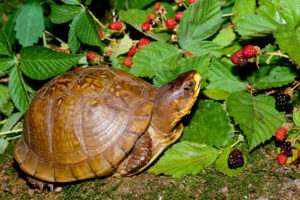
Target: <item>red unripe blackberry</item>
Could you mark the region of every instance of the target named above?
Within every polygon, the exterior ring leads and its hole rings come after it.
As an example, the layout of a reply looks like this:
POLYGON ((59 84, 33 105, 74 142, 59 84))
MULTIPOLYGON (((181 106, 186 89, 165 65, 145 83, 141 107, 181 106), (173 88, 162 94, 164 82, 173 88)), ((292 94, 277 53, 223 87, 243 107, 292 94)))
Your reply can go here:
POLYGON ((242 50, 238 50, 240 51, 236 51, 236 52, 232 54, 231 59, 231 60, 234 64, 238 64, 239 63, 239 59, 242 55, 242 50))
POLYGON ((175 3, 179 4, 183 4, 185 0, 175 0, 175 3))
POLYGON ((147 22, 146 22, 142 24, 142 30, 145 31, 149 31, 151 27, 151 25, 147 22))
POLYGON ((157 12, 161 7, 162 6, 158 3, 157 2, 154 6, 154 8, 157 12))
POLYGON ((300 148, 297 153, 299 160, 300 158, 300 148))
POLYGON ((188 0, 189 4, 193 4, 194 3, 198 1, 196 0, 188 0))
POLYGON ((143 48, 145 46, 151 43, 151 41, 149 39, 145 38, 141 38, 139 41, 138 48, 139 50, 143 48))
POLYGON ((253 45, 248 45, 244 47, 242 51, 242 54, 248 58, 255 56, 257 53, 257 51, 253 45))
POLYGON ((86 58, 90 61, 94 61, 96 57, 96 54, 93 52, 88 52, 86 57, 88 57, 86 58))
POLYGON ((149 16, 147 16, 151 19, 149 20, 155 20, 157 17, 158 16, 154 13, 153 12, 149 13, 149 16))
POLYGON ((275 134, 276 136, 276 140, 282 142, 284 141, 287 135, 287 130, 285 128, 281 127, 280 127, 276 130, 275 134))
POLYGON ((243 166, 244 164, 244 160, 243 155, 241 151, 237 149, 236 149, 234 150, 230 153, 230 154, 228 158, 228 165, 230 169, 235 169, 243 166))
POLYGON ((129 50, 128 52, 128 56, 134 56, 137 50, 135 46, 132 46, 129 50))
POLYGON ((121 22, 115 21, 116 22, 112 22, 110 25, 110 29, 113 30, 118 30, 118 31, 122 30, 123 26, 121 22))
POLYGON ((175 13, 175 17, 177 21, 180 21, 182 16, 183 16, 183 13, 185 12, 181 11, 177 11, 179 12, 175 13))
POLYGON ((287 161, 287 155, 281 154, 280 153, 277 157, 277 160, 278 164, 282 165, 286 163, 287 161))
POLYGON ((172 18, 168 18, 166 21, 166 24, 167 28, 172 29, 174 29, 175 28, 177 24, 176 20, 172 18))
POLYGON ((75 70, 79 70, 83 68, 81 67, 76 67, 75 70))
POLYGON ((133 63, 133 61, 131 57, 126 57, 124 61, 123 62, 124 65, 128 67, 131 67, 133 63))

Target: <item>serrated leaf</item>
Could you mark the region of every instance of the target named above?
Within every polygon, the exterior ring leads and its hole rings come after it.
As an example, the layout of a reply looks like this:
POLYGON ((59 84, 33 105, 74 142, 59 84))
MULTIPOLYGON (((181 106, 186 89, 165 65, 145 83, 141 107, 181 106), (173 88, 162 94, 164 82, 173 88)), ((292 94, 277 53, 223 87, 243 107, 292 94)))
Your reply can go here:
POLYGON ((76 28, 77 22, 79 18, 79 16, 77 16, 72 20, 72 24, 71 22, 70 27, 68 35, 68 42, 71 52, 74 54, 78 51, 80 47, 80 43, 76 35, 76 28))
POLYGON ((282 15, 286 22, 290 25, 296 26, 299 25, 300 19, 300 1, 290 0, 283 0, 281 1, 280 2, 280 6, 282 9, 281 15, 282 15))
POLYGON ((276 87, 280 87, 287 84, 292 82, 295 78, 297 76, 295 72, 294 73, 290 67, 278 66, 264 66, 262 67, 261 67, 249 77, 248 81, 255 89, 259 89, 259 90, 271 88, 276 87))
POLYGON ((224 109, 222 104, 209 100, 203 100, 198 102, 195 113, 193 115, 187 126, 185 126, 183 136, 181 137, 181 141, 189 141, 207 144, 210 146, 223 147, 233 142, 233 135, 232 129, 230 125, 229 126, 230 122, 227 116, 227 112, 224 109))
POLYGON ((284 113, 278 112, 275 108, 275 102, 274 98, 266 95, 259 95, 255 97, 247 93, 235 92, 228 97, 227 102, 227 106, 230 116, 232 116, 236 124, 238 124, 243 132, 246 136, 250 150, 270 139, 274 134, 278 127, 282 125, 284 121, 284 113))
POLYGON ((10 46, 8 40, 6 36, 0 28, 0 55, 4 55, 11 56, 12 54, 10 46))
POLYGON ((52 22, 58 24, 66 23, 72 19, 81 12, 84 10, 82 8, 77 6, 63 5, 57 5, 53 4, 52 6, 51 4, 51 13, 49 17, 52 22))
POLYGON ((226 28, 225 30, 221 30, 218 34, 213 40, 213 42, 223 48, 232 44, 234 41, 236 37, 235 33, 234 33, 232 28, 226 28))
MULTIPOLYGON (((231 68, 229 64, 220 61, 215 58, 212 58, 209 74, 209 80, 210 82, 206 88, 207 89, 211 89, 220 90, 231 93, 238 91, 242 91, 248 89, 244 85, 237 77, 232 74, 230 68, 231 68)), ((220 95, 215 96, 217 97, 211 96, 210 95, 211 98, 219 100, 220 96, 220 95)), ((223 100, 226 100, 226 96, 224 96, 223 100)), ((212 92, 211 95, 213 94, 212 92)))
POLYGON ((14 29, 16 20, 20 12, 20 9, 18 9, 18 10, 12 13, 9 18, 5 25, 4 29, 3 30, 4 34, 6 35, 7 39, 8 40, 10 45, 12 46, 14 44, 15 40, 16 34, 14 29))
POLYGON ((208 54, 218 58, 222 56, 222 51, 221 46, 211 41, 204 41, 196 43, 192 46, 190 46, 186 52, 189 51, 199 56, 206 55, 208 54))
POLYGON ((294 60, 297 65, 300 66, 300 27, 297 27, 297 28, 286 25, 282 25, 275 31, 274 36, 276 38, 276 42, 279 46, 282 51, 288 54, 291 59, 294 60))
POLYGON ((21 119, 23 115, 21 112, 15 112, 17 113, 13 113, 7 120, 1 129, 2 132, 12 130, 21 119))
POLYGON ((208 72, 209 68, 208 68, 210 61, 210 56, 192 56, 194 57, 187 58, 183 58, 177 63, 175 68, 173 70, 172 68, 161 70, 156 72, 153 81, 154 85, 159 86, 164 85, 164 84, 173 80, 179 76, 180 74, 191 70, 195 70, 198 71, 201 76, 202 80, 201 83, 201 87, 204 87, 208 78, 208 72))
POLYGON ((236 0, 232 9, 232 13, 234 14, 232 20, 233 23, 235 24, 244 16, 251 14, 255 14, 256 4, 256 0, 236 0))
POLYGON ((43 9, 40 3, 40 1, 36 0, 31 0, 25 4, 21 10, 16 20, 16 24, 15 28, 16 32, 16 37, 19 41, 20 44, 25 47, 26 46, 30 46, 36 43, 40 37, 42 37, 43 32, 45 27, 44 26, 43 9))
POLYGON ((220 23, 222 18, 220 8, 220 4, 218 0, 202 0, 190 5, 188 9, 184 13, 181 19, 179 28, 178 29, 178 41, 181 47, 186 51, 190 51, 195 52, 192 50, 190 50, 194 45, 211 36, 218 30, 220 23))
POLYGON ((208 97, 215 100, 223 100, 227 99, 230 94, 230 93, 223 90, 215 89, 207 89, 202 92, 208 97))
POLYGON ((15 59, 10 57, 6 58, 0 58, 0 71, 5 71, 9 69, 9 68, 15 64, 15 59))
POLYGON ((6 116, 10 116, 12 113, 14 109, 14 107, 11 101, 10 102, 10 98, 7 86, 1 85, 0 83, 0 112, 6 115, 6 116))
POLYGON ((27 95, 25 88, 26 87, 22 82, 22 76, 20 71, 16 65, 11 69, 11 70, 9 74, 10 82, 9 80, 9 85, 8 85, 10 96, 13 102, 17 108, 20 112, 24 113, 29 105, 29 98, 27 95))
POLYGON ((300 106, 297 110, 296 106, 293 110, 293 120, 296 126, 300 127, 300 106))
POLYGON ((60 0, 66 4, 71 5, 80 5, 81 4, 81 0, 60 0))
POLYGON ((181 51, 177 48, 172 45, 166 43, 160 42, 153 42, 143 47, 143 49, 138 51, 135 55, 133 60, 133 64, 131 69, 130 72, 136 76, 147 77, 152 78, 155 74, 158 71, 165 70, 174 69, 180 56, 181 56, 181 51))
POLYGON ((44 80, 67 71, 75 64, 78 62, 81 57, 80 55, 76 55, 63 53, 55 51, 54 50, 41 47, 26 47, 21 50, 21 69, 24 73, 24 74, 33 79, 38 80, 44 80))
POLYGON ((241 167, 234 169, 230 169, 228 165, 228 159, 230 154, 232 150, 230 147, 226 147, 223 151, 222 153, 216 161, 215 166, 216 164, 216 170, 217 170, 226 175, 231 177, 236 176, 236 175, 244 170, 246 166, 246 160, 244 156, 244 165, 241 167))
POLYGON ((112 67, 118 69, 122 70, 123 71, 129 72, 130 68, 124 65, 123 62, 125 58, 123 57, 112 57, 112 67))
POLYGON ((149 171, 158 174, 163 173, 167 175, 171 175, 174 177, 180 177, 187 174, 196 174, 214 162, 218 156, 219 151, 215 148, 202 144, 186 141, 182 141, 184 142, 177 143, 167 150, 154 166, 149 169, 149 171))
POLYGON ((141 28, 142 25, 145 21, 147 16, 147 12, 142 10, 136 9, 129 9, 131 10, 123 11, 123 10, 119 12, 119 16, 122 20, 126 22, 139 31, 148 36, 154 39, 160 41, 165 42, 170 39, 170 35, 166 33, 158 33, 151 31, 143 32, 141 28))
POLYGON ((120 55, 125 53, 129 51, 129 50, 132 46, 133 44, 132 39, 128 36, 130 35, 126 34, 117 45, 117 46, 113 48, 112 58, 113 57, 118 57, 120 55))
POLYGON ((138 8, 136 9, 141 9, 155 1, 156 0, 126 0, 126 4, 125 4, 127 9, 138 8))
POLYGON ((8 142, 7 140, 0 138, 0 155, 4 153, 7 148, 9 143, 8 142))
POLYGON ((89 45, 101 47, 102 46, 101 41, 100 35, 99 35, 96 23, 95 22, 91 16, 91 15, 86 11, 79 15, 79 17, 76 23, 76 33, 79 39, 84 43, 89 45))

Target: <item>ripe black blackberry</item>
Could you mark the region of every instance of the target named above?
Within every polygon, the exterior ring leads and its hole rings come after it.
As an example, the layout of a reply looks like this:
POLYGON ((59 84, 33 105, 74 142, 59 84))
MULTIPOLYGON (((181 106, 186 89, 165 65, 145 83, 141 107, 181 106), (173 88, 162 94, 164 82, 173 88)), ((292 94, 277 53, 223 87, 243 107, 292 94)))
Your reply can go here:
POLYGON ((289 142, 283 142, 281 146, 281 152, 283 155, 292 156, 293 154, 293 147, 291 146, 291 142, 287 141, 289 142))
POLYGON ((274 94, 274 96, 276 103, 276 108, 280 111, 284 111, 286 110, 291 99, 291 97, 287 94, 283 93, 282 91, 278 91, 278 92, 274 94))
POLYGON ((230 169, 235 169, 239 167, 242 167, 244 164, 244 160, 242 152, 236 149, 232 151, 229 156, 228 161, 228 165, 230 169))

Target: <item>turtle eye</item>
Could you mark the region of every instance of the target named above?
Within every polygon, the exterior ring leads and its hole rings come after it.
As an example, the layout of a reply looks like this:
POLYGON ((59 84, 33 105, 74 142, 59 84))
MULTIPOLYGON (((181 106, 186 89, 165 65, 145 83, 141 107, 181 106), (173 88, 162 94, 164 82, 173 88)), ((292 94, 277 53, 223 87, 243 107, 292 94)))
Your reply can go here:
POLYGON ((189 91, 194 89, 195 83, 194 81, 188 81, 184 86, 184 90, 189 91))

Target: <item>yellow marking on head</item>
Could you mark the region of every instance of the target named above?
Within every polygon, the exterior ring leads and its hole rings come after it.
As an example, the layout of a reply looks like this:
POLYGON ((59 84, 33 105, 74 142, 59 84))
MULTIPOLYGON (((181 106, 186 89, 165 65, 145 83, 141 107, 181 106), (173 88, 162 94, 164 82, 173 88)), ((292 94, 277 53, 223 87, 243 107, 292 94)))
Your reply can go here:
POLYGON ((194 79, 196 83, 194 97, 197 97, 199 93, 201 85, 201 77, 199 73, 195 73, 194 77, 193 75, 193 79, 194 79))

